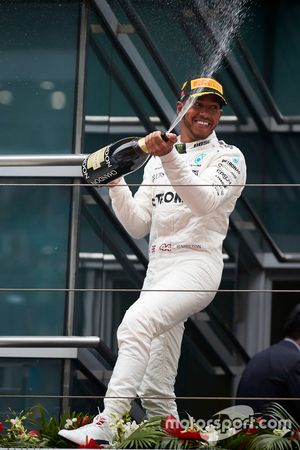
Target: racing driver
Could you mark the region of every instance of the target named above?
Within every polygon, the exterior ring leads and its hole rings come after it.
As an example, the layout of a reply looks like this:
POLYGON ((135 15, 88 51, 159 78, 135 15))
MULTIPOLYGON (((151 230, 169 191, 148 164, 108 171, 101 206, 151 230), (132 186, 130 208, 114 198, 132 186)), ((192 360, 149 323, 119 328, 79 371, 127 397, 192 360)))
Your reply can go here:
POLYGON ((158 415, 178 417, 174 391, 185 321, 193 314, 202 310, 212 301, 219 286, 223 268, 222 244, 227 232, 229 217, 244 186, 246 177, 245 158, 238 148, 219 140, 214 131, 219 122, 225 102, 222 85, 213 79, 200 77, 186 81, 182 87, 177 109, 178 114, 188 101, 192 103, 181 121, 181 135, 168 133, 166 142, 159 131, 147 135, 145 141, 149 154, 153 156, 145 166, 143 182, 134 196, 123 178, 110 182, 110 195, 114 212, 130 235, 138 239, 149 234, 149 264, 140 296, 127 311, 117 333, 119 352, 104 401, 104 410, 94 418, 93 423, 74 430, 60 430, 60 435, 77 444, 84 446, 89 439, 110 443, 114 440, 109 424, 112 412, 121 417, 130 407, 130 401, 139 395, 148 417, 158 415))

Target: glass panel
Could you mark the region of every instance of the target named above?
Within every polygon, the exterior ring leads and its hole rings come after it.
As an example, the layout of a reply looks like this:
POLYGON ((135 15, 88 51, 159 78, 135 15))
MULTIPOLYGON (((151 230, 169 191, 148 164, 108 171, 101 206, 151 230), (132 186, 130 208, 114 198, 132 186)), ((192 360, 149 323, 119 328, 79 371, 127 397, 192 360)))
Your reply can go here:
POLYGON ((0 363, 1 372, 0 379, 0 421, 2 422, 8 415, 11 416, 12 412, 18 413, 25 409, 27 409, 37 405, 41 405, 49 416, 58 415, 59 411, 60 400, 56 398, 47 398, 47 396, 55 396, 60 394, 60 373, 62 369, 62 365, 60 361, 53 360, 31 359, 23 359, 1 358, 0 363))
MULTIPOLYGON (((300 237, 299 233, 300 213, 298 205, 299 201, 299 187, 287 186, 268 186, 275 184, 298 184, 298 168, 300 164, 298 146, 299 139, 297 135, 291 136, 281 135, 264 138, 257 134, 252 134, 250 139, 246 134, 227 135, 223 137, 229 143, 234 143, 242 150, 246 158, 248 175, 247 184, 266 184, 267 186, 256 186, 248 187, 244 190, 243 194, 258 215, 271 236, 282 252, 300 253, 300 237)), ((256 228, 252 228, 258 238, 263 242, 261 232, 256 228)), ((243 217, 247 222, 251 219, 248 215, 243 217)), ((259 248, 266 250, 265 246, 259 248)), ((238 200, 238 205, 242 204, 238 200)))
MULTIPOLYGON (((76 325, 75 332, 80 335, 99 335, 113 352, 117 352, 116 337, 116 330, 126 310, 137 297, 139 293, 132 291, 141 287, 143 276, 145 269, 136 257, 113 223, 108 219, 100 204, 96 204, 86 188, 83 192, 83 201, 80 243, 80 274, 79 285, 81 289, 99 289, 99 291, 94 291, 79 293, 77 295, 76 325), (119 261, 120 258, 129 258, 129 263, 133 262, 133 274, 124 268, 119 261)), ((101 188, 101 195, 105 200, 107 193, 107 188, 101 188)))
MULTIPOLYGON (((74 115, 77 69, 77 50, 80 19, 80 0, 71 0, 66 2, 45 0, 37 2, 18 0, 12 2, 2 2, 0 20, 1 35, 0 50, 0 123, 1 129, 0 154, 69 154, 73 152, 74 115)), ((47 187, 46 183, 54 183, 58 180, 22 179, 16 177, 12 180, 1 179, 1 183, 12 182, 13 186, 0 186, 1 224, 0 255, 1 263, 0 286, 3 290, 0 294, 0 335, 62 335, 64 331, 64 313, 66 292, 60 291, 47 293, 46 289, 66 289, 68 270, 68 248, 71 193, 70 188, 47 187), (21 182, 43 184, 46 186, 18 186, 21 182)), ((46 394, 60 395, 62 361, 14 360, 2 360, 1 392, 24 395, 37 393, 41 397, 46 394)), ((18 410, 40 402, 40 398, 29 399, 12 399, 1 402, 1 412, 7 412, 8 407, 18 410)), ((43 405, 54 413, 58 411, 60 399, 42 400, 43 405)))
MULTIPOLYGON (((68 242, 70 203, 70 188, 60 187, 50 187, 46 185, 37 187, 25 186, 2 186, 0 192, 0 205, 2 212, 2 219, 0 223, 0 257, 1 263, 0 286, 11 290, 0 292, 0 335, 63 335, 63 320, 65 292, 47 292, 42 289, 66 289, 67 278, 68 242), (29 289, 38 289, 33 292, 29 289)), ((36 180, 30 180, 34 182, 41 182, 36 180)))
POLYGON ((29 1, 2 2, 1 6, 0 25, 1 31, 0 54, 1 69, 0 78, 0 121, 1 129, 0 152, 4 154, 12 153, 16 154, 33 153, 72 153, 72 148, 75 90, 77 47, 77 38, 79 19, 79 0, 60 2, 55 0, 38 2, 34 4, 29 1))
POLYGON ((276 9, 276 33, 272 40, 274 52, 274 68, 272 73, 273 77, 273 89, 274 95, 282 114, 295 115, 299 116, 299 109, 300 95, 298 87, 299 57, 300 59, 299 33, 300 7, 300 3, 290 0, 284 3, 279 2, 276 9))

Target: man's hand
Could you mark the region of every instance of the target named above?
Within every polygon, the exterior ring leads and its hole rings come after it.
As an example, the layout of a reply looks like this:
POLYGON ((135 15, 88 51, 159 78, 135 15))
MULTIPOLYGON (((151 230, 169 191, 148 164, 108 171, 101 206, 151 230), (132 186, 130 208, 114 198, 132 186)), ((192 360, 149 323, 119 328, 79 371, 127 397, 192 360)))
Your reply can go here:
POLYGON ((119 184, 122 178, 123 177, 121 177, 116 179, 112 181, 111 181, 108 183, 107 184, 108 187, 110 188, 115 186, 119 184))
POLYGON ((148 153, 153 156, 162 156, 167 154, 172 150, 173 146, 177 141, 177 135, 173 133, 167 133, 166 136, 168 137, 168 141, 163 140, 160 131, 155 131, 145 137, 145 144, 148 150, 148 153))

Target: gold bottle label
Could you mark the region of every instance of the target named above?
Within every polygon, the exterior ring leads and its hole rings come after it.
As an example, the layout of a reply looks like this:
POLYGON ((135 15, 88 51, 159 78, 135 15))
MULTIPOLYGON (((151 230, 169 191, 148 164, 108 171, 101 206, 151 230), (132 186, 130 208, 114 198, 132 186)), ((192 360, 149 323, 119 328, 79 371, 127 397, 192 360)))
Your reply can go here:
POLYGON ((107 156, 109 146, 106 146, 93 153, 89 155, 87 163, 87 168, 90 169, 96 170, 100 167, 104 160, 106 160, 106 154, 107 156))
POLYGON ((148 153, 148 151, 147 147, 145 143, 145 139, 144 137, 138 140, 138 145, 142 150, 143 151, 146 153, 148 153))

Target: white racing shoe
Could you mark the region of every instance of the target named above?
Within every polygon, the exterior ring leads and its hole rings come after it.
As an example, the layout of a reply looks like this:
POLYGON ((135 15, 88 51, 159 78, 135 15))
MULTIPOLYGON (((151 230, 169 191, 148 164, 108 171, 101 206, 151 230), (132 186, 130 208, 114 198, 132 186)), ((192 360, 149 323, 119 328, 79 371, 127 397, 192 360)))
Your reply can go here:
POLYGON ((96 441, 97 444, 112 444, 112 433, 110 430, 108 418, 101 415, 97 415, 93 420, 93 422, 73 430, 63 429, 58 432, 58 436, 59 435, 72 442, 83 446, 87 445, 92 440, 96 441))

